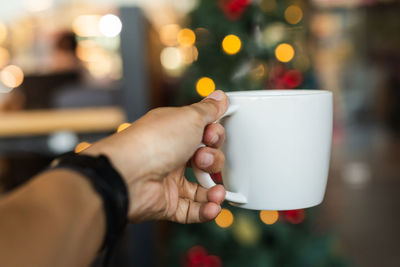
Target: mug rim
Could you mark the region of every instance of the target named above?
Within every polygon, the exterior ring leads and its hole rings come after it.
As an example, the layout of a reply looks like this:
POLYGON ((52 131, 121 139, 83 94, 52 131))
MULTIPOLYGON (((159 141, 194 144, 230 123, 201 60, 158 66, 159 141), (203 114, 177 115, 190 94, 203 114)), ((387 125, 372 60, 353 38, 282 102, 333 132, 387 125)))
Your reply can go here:
POLYGON ((267 90, 256 90, 240 91, 236 91, 226 92, 229 98, 230 97, 256 98, 259 97, 273 97, 302 96, 317 95, 321 95, 332 94, 332 92, 327 90, 313 89, 269 89, 267 90))

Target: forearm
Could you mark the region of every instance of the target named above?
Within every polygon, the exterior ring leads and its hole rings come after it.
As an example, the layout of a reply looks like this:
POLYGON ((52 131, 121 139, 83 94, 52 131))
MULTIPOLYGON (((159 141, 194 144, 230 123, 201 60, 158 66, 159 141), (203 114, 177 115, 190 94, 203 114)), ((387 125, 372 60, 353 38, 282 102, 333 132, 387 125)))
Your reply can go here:
POLYGON ((86 266, 93 260, 101 245, 105 232, 105 219, 101 198, 93 189, 89 181, 76 172, 59 169, 46 172, 34 178, 28 183, 0 200, 0 261, 2 266, 86 266))

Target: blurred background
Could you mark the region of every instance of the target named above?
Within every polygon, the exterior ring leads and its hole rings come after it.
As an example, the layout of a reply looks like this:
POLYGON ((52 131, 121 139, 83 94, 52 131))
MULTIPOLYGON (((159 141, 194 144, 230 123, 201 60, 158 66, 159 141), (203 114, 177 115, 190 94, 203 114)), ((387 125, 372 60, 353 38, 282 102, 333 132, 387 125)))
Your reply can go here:
MULTIPOLYGON (((44 168, 56 155, 70 150, 81 151, 97 140, 124 128, 151 108, 159 106, 190 104, 217 89, 227 91, 269 89, 327 89, 334 93, 335 116, 331 168, 325 200, 320 206, 311 209, 280 212, 274 211, 245 211, 226 205, 216 220, 206 224, 185 226, 162 222, 130 226, 114 257, 112 266, 180 266, 197 267, 244 266, 400 266, 399 243, 400 229, 400 3, 395 0, 123 0, 31 0, 9 1, 1 0, 0 19, 0 193, 4 194, 20 185, 44 168)), ((215 182, 221 182, 221 174, 214 174, 215 182)), ((100 266, 101 256, 93 262, 93 266, 100 266)))

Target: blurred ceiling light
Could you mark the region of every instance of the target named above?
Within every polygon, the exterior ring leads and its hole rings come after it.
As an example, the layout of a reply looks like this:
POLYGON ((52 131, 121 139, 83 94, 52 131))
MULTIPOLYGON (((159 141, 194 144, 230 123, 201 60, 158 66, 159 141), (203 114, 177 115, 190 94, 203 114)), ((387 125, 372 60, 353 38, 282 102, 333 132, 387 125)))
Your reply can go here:
POLYGON ((6 40, 8 33, 8 31, 6 25, 4 23, 0 22, 0 44, 4 42, 6 40))
POLYGON ((0 74, 0 79, 2 83, 6 86, 10 88, 15 88, 21 85, 24 79, 24 75, 22 69, 17 66, 13 65, 9 65, 3 69, 0 74))
POLYGON ((223 208, 219 214, 215 219, 216 224, 220 227, 223 228, 227 228, 233 224, 234 218, 232 213, 230 210, 223 208))
POLYGON ((122 23, 120 19, 116 16, 112 14, 109 14, 102 16, 98 23, 98 27, 101 34, 107 37, 115 37, 120 34, 120 33, 122 29, 122 23))
POLYGON ((46 10, 52 7, 53 3, 53 0, 24 0, 24 5, 25 9, 31 12, 37 12, 46 10))
POLYGON ((182 62, 185 64, 190 64, 197 60, 198 56, 198 51, 196 47, 194 46, 187 47, 185 46, 180 46, 179 49, 182 56, 182 62))
POLYGON ((262 222, 266 224, 271 225, 275 223, 278 219, 279 218, 279 214, 278 211, 265 210, 261 210, 259 215, 262 222))
POLYGON ((10 55, 7 49, 6 49, 2 47, 0 47, 0 68, 4 67, 9 61, 10 59, 10 55))
POLYGON ((301 8, 295 5, 290 5, 285 11, 284 16, 287 22, 291 24, 296 24, 300 22, 303 16, 303 12, 302 12, 301 8))
POLYGON ((196 84, 196 90, 199 95, 203 97, 205 97, 207 96, 215 90, 215 84, 213 80, 211 78, 207 77, 203 77, 199 79, 196 84))
POLYGON ((228 55, 233 55, 239 52, 241 48, 242 44, 242 43, 239 37, 235 35, 231 34, 225 37, 222 42, 222 47, 225 53, 230 54, 228 55))
POLYGON ((288 62, 293 59, 293 58, 295 54, 294 48, 289 44, 285 43, 281 43, 283 44, 278 45, 275 50, 275 55, 278 60, 282 62, 288 62))
POLYGON ((179 25, 177 24, 169 24, 161 27, 160 30, 159 35, 160 33, 160 40, 164 45, 169 46, 174 46, 178 44, 177 38, 178 34, 181 29, 179 25))
POLYGON ((163 49, 160 55, 160 57, 161 63, 164 68, 168 70, 175 70, 181 67, 182 65, 182 56, 178 48, 174 47, 168 47, 163 49))
POLYGON ((177 37, 178 43, 183 46, 193 46, 196 40, 196 36, 194 32, 191 29, 185 28, 181 30, 180 30, 177 37))
POLYGON ((93 37, 100 36, 99 27, 98 27, 101 16, 97 15, 83 15, 79 16, 74 19, 72 27, 75 34, 82 37, 93 37))

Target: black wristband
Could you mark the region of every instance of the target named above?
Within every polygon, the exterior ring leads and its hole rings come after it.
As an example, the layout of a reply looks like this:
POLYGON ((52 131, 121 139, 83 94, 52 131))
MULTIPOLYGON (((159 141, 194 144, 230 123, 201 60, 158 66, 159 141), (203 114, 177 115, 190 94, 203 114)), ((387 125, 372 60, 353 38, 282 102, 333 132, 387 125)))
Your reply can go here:
POLYGON ((112 250, 122 235, 127 224, 127 220, 129 204, 129 199, 127 187, 121 176, 112 165, 106 156, 102 155, 95 157, 77 154, 71 152, 61 156, 52 162, 50 169, 62 168, 74 170, 80 173, 89 180, 102 199, 103 203, 106 220, 106 231, 104 241, 101 249, 112 250))

